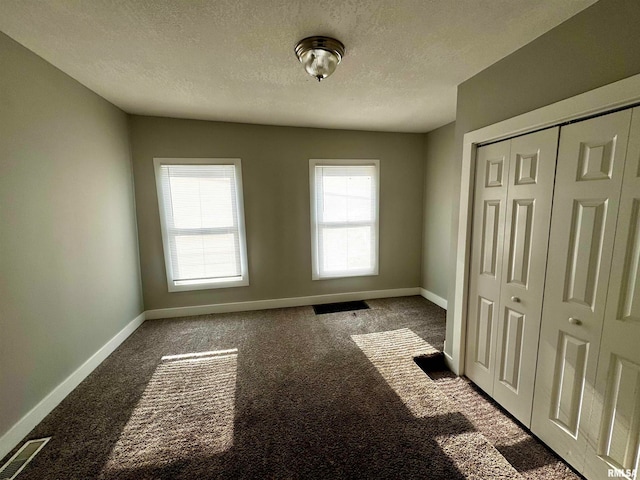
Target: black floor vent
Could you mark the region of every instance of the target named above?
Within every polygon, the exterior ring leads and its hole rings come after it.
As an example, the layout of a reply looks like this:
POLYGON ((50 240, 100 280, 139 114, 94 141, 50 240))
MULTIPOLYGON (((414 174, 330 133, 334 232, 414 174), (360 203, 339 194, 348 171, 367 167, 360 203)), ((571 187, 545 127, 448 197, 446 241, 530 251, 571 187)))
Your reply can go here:
POLYGON ((313 308, 316 315, 341 312, 345 312, 357 310, 369 309, 370 307, 363 301, 351 301, 349 302, 343 302, 326 304, 318 305, 313 305, 313 308))
POLYGON ((427 354, 417 356, 412 360, 426 373, 443 371, 448 369, 445 362, 444 358, 444 354, 441 352, 435 352, 427 354))

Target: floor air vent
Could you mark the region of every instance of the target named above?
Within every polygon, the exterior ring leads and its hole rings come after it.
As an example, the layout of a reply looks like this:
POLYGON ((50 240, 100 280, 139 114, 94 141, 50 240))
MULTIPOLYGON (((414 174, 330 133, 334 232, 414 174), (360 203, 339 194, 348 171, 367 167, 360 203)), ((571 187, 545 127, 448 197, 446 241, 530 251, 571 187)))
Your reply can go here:
POLYGON ((313 308, 316 315, 332 313, 344 312, 358 310, 367 309, 371 308, 363 301, 349 301, 351 302, 329 303, 330 304, 313 305, 313 308))
POLYGON ((15 479, 18 475, 43 447, 49 441, 51 437, 46 438, 27 441, 18 451, 0 470, 0 480, 10 480, 15 479))
POLYGON ((433 372, 444 371, 448 370, 448 368, 445 361, 443 352, 435 351, 414 357, 414 362, 427 374, 433 372))

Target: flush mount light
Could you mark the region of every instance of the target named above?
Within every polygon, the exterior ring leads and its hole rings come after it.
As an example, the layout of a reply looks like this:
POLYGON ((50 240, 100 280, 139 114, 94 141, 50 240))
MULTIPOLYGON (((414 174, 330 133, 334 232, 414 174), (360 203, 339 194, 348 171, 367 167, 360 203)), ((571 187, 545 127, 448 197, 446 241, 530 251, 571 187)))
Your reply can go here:
POLYGON ((330 37, 316 36, 311 36, 303 39, 296 44, 295 49, 296 55, 308 73, 319 81, 329 76, 335 71, 336 67, 341 61, 345 53, 345 46, 339 41, 330 37))

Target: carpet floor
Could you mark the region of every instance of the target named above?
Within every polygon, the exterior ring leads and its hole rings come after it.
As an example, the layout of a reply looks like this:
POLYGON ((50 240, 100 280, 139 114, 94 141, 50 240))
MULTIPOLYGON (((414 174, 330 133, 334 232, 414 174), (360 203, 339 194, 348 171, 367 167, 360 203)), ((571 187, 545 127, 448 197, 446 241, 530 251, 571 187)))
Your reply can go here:
POLYGON ((443 370, 426 373, 412 360, 415 355, 428 355, 443 348, 445 311, 418 296, 367 301, 371 309, 316 315, 311 307, 304 307, 147 321, 29 434, 28 438, 53 437, 17 479, 103 480, 268 478, 277 479, 424 479, 510 479, 515 478, 572 479, 580 477, 469 382, 443 370))

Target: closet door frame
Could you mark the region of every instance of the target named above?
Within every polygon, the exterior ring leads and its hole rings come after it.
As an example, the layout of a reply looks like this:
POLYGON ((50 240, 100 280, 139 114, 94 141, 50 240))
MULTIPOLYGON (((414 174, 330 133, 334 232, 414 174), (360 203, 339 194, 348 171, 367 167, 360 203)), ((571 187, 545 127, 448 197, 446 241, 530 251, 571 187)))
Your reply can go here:
POLYGON ((472 222, 476 148, 482 144, 498 141, 576 120, 606 113, 619 108, 627 107, 640 103, 640 74, 610 84, 489 126, 464 134, 460 195, 460 206, 458 222, 458 233, 456 249, 456 260, 455 286, 447 322, 453 322, 452 337, 445 340, 445 359, 449 368, 458 375, 464 374, 469 280, 472 222))

